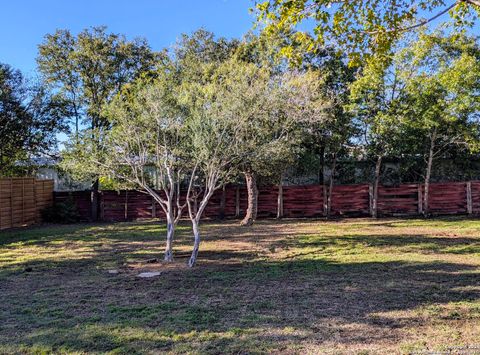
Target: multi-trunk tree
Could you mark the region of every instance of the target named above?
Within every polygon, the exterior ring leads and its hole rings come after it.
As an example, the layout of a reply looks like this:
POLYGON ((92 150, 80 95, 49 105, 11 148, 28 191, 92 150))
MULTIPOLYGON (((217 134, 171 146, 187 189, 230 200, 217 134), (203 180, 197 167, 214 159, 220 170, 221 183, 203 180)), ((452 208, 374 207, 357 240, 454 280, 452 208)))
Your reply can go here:
POLYGON ((64 154, 62 165, 65 169, 86 175, 99 175, 111 177, 150 195, 160 206, 165 215, 167 228, 165 255, 165 261, 173 261, 173 240, 176 226, 186 205, 185 201, 180 201, 180 188, 186 173, 186 158, 185 147, 188 143, 185 112, 178 102, 179 91, 175 72, 166 70, 157 73, 157 78, 146 82, 141 80, 132 84, 124 95, 117 95, 107 107, 105 113, 112 128, 104 132, 101 149, 93 149, 92 136, 88 131, 70 144, 64 154))

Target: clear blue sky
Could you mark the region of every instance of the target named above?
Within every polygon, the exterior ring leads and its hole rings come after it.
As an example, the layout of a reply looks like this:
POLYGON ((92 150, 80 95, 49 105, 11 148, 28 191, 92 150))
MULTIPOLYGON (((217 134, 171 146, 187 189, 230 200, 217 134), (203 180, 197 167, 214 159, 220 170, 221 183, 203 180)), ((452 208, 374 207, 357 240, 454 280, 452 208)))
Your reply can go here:
POLYGON ((69 29, 76 33, 87 27, 105 25, 112 32, 125 34, 128 38, 145 37, 155 51, 172 45, 181 33, 189 33, 199 28, 203 27, 219 36, 232 37, 240 37, 252 27, 253 17, 248 10, 254 3, 249 0, 76 0, 2 0, 0 16, 0 62, 7 63, 29 75, 33 75, 36 65, 37 47, 46 33, 52 33, 57 29, 69 29))

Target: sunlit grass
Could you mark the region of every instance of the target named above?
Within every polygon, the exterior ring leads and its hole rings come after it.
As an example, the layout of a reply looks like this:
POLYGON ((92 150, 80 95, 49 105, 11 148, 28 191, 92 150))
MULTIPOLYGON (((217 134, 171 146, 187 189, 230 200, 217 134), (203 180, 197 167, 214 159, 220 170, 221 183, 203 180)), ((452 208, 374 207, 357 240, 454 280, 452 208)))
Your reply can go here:
POLYGON ((236 353, 305 352, 362 353, 408 352, 425 349, 441 349, 475 343, 480 337, 480 221, 457 218, 429 220, 415 219, 308 221, 304 220, 260 221, 251 228, 240 228, 235 221, 205 223, 202 227, 202 242, 198 266, 192 270, 185 266, 191 248, 192 238, 188 223, 181 223, 176 234, 174 265, 162 263, 165 227, 156 221, 90 225, 52 226, 0 232, 0 353, 159 353, 236 353), (158 269, 160 277, 145 280, 137 278, 138 272, 158 269), (109 274, 113 268, 118 274, 109 274))

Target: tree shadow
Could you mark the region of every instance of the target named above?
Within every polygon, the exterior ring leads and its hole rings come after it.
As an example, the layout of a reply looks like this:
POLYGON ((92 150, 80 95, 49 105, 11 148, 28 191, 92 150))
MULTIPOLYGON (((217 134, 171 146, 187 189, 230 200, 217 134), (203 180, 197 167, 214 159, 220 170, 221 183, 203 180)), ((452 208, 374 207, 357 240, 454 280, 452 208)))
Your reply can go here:
MULTIPOLYGON (((422 313, 426 309, 452 303, 476 303, 480 298, 480 272, 475 263, 426 260, 421 262, 402 260, 364 261, 336 260, 318 252, 320 248, 362 247, 388 250, 393 248, 404 253, 469 254, 480 252, 477 238, 394 234, 369 235, 319 236, 303 233, 296 238, 286 238, 280 224, 272 227, 272 233, 256 234, 268 228, 266 222, 252 232, 244 240, 255 238, 277 248, 295 248, 308 250, 280 258, 271 258, 262 250, 234 249, 224 245, 219 249, 200 251, 198 268, 189 269, 184 266, 189 255, 186 250, 177 251, 175 268, 160 262, 142 267, 157 268, 161 273, 158 278, 138 279, 138 270, 127 264, 128 260, 152 258, 152 254, 145 253, 145 243, 154 241, 161 251, 162 244, 153 236, 158 226, 149 222, 144 224, 122 224, 111 230, 109 226, 99 226, 111 244, 94 248, 87 252, 78 250, 62 259, 41 259, 21 261, 0 268, 0 350, 36 349, 57 352, 105 352, 114 350, 126 353, 158 352, 263 353, 286 350, 307 343, 353 347, 359 344, 378 346, 395 344, 405 335, 404 331, 432 321, 422 313), (139 242, 131 233, 148 233, 139 242), (109 267, 118 268, 119 274, 108 274, 109 267)), ((240 235, 217 234, 225 226, 220 223, 206 228, 205 239, 211 241, 243 240, 240 235)), ((87 226, 71 227, 76 238, 92 244, 99 232, 86 231, 87 226)), ((465 318, 465 314, 446 314, 435 311, 430 317, 438 322, 447 317, 465 318)), ((69 240, 68 236, 51 235, 48 231, 39 242, 69 240)), ((468 317, 480 318, 480 309, 467 309, 468 317)), ((189 243, 187 228, 179 242, 189 243)), ((54 253, 57 244, 47 244, 54 253)))
POLYGON ((192 334, 212 334, 200 343, 218 350, 218 343, 228 348, 237 348, 244 342, 261 345, 267 349, 275 349, 279 343, 301 342, 302 336, 298 334, 271 334, 263 330, 280 330, 290 327, 319 343, 334 342, 348 345, 362 342, 366 344, 397 339, 399 330, 414 326, 421 321, 421 315, 412 314, 399 319, 385 315, 391 312, 411 311, 431 305, 480 300, 480 290, 469 287, 480 283, 480 272, 472 265, 440 262, 411 263, 398 261, 392 262, 338 263, 325 260, 287 260, 272 262, 244 262, 220 266, 213 254, 206 253, 202 258, 211 261, 193 270, 168 269, 162 272, 161 277, 149 280, 142 280, 132 274, 109 275, 92 267, 96 260, 61 261, 45 265, 31 273, 11 274, 1 278, 5 288, 0 294, 0 311, 5 323, 0 329, 1 343, 14 347, 22 344, 58 349, 60 345, 69 351, 108 351, 120 347, 129 348, 129 329, 137 329, 139 344, 159 350, 176 350, 182 338, 195 349, 196 339, 187 339, 192 334), (242 334, 241 340, 224 335, 236 331, 242 334), (349 329, 354 323, 362 326, 349 329))

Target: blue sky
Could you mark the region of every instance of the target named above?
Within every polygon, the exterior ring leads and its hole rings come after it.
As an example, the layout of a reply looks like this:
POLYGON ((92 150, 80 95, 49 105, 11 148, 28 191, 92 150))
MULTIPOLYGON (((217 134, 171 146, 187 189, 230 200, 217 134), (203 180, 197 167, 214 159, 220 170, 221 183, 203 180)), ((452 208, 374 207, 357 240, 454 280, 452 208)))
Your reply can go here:
POLYGON ((80 0, 7 0, 2 2, 0 17, 0 62, 7 63, 29 75, 33 75, 36 65, 37 47, 46 33, 53 33, 57 28, 68 29, 76 33, 87 27, 101 25, 106 25, 111 32, 126 34, 127 38, 145 37, 155 51, 172 45, 181 33, 189 33, 202 26, 220 36, 231 37, 240 37, 252 27, 253 17, 248 10, 254 3, 249 0, 80 0))

